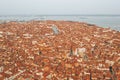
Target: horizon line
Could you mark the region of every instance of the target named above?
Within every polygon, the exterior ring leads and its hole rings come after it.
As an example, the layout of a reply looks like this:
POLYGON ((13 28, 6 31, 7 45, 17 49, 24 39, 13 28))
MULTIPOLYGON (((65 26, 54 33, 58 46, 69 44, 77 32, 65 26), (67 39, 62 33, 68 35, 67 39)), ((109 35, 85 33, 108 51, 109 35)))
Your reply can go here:
POLYGON ((120 14, 0 14, 0 16, 120 16, 120 14))

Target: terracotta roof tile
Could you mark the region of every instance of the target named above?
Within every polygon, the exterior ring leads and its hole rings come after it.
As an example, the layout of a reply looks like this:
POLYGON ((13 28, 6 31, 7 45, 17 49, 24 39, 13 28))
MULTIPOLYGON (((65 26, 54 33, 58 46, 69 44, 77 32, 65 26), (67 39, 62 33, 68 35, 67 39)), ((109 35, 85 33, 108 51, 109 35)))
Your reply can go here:
POLYGON ((6 80, 11 79, 24 80, 28 79, 33 80, 62 80, 66 79, 73 80, 90 80, 90 75, 93 80, 107 80, 111 78, 111 77, 115 77, 120 80, 120 68, 119 70, 120 63, 120 59, 119 61, 120 55, 120 32, 106 28, 102 28, 95 25, 88 24, 86 23, 67 21, 52 21, 48 20, 46 21, 35 21, 21 22, 23 23, 17 22, 10 22, 2 24, 0 24, 0 80, 6 80), (113 74, 111 74, 110 66, 112 66, 112 68, 113 74))

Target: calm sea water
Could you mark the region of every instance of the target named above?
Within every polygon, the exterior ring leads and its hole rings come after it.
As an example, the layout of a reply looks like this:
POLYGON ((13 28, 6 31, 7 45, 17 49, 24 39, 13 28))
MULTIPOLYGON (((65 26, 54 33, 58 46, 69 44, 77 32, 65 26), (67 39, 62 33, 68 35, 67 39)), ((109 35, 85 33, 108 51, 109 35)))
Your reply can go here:
POLYGON ((25 16, 26 15, 22 16, 24 15, 20 16, 14 16, 16 15, 12 16, 0 16, 0 23, 1 23, 5 21, 22 21, 37 20, 57 20, 72 21, 87 22, 88 23, 97 25, 103 27, 108 28, 109 27, 115 30, 116 30, 120 31, 120 15, 114 15, 112 16, 110 15, 111 16, 99 15, 100 16, 96 15, 92 16, 94 15, 86 15, 82 16, 84 15, 78 16, 37 16, 39 15, 33 16, 31 15, 27 16, 29 15, 25 16))

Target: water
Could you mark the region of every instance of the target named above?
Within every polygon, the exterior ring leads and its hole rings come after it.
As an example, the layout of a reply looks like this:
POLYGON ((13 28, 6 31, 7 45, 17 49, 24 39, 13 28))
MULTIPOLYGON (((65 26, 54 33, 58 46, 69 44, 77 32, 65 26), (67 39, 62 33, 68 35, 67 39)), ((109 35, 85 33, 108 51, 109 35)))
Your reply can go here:
POLYGON ((17 16, 19 15, 15 15, 13 16, 0 16, 0 22, 2 23, 4 21, 22 21, 37 20, 57 20, 72 21, 87 22, 88 23, 97 25, 103 27, 108 28, 109 27, 115 30, 116 30, 120 31, 120 15, 106 15, 108 16, 102 15, 87 15, 73 16, 46 16, 42 15, 44 16, 39 15, 41 16, 37 15, 33 16, 35 15, 21 15, 17 16))

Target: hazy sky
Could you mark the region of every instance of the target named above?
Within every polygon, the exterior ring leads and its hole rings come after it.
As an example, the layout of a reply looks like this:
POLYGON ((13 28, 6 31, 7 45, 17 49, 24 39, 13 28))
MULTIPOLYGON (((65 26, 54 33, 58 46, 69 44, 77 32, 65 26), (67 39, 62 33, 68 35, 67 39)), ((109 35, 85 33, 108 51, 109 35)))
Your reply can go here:
POLYGON ((39 15, 44 14, 52 15, 57 14, 120 14, 120 0, 0 0, 0 15, 13 15, 18 14, 16 15, 25 14, 35 14, 39 15))

